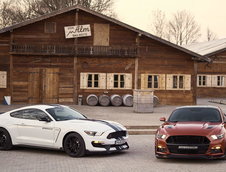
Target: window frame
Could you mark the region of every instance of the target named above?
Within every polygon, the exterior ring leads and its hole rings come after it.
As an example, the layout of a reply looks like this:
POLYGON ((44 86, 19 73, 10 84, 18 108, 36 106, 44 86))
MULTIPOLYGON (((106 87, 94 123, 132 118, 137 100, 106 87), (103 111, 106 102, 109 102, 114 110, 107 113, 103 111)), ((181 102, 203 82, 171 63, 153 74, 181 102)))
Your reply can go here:
POLYGON ((87 73, 87 88, 89 89, 94 88, 95 89, 100 87, 100 75, 97 73, 87 73), (91 76, 91 86, 89 86, 89 81, 90 83, 89 76, 91 76), (99 79, 95 80, 95 76, 99 77, 97 78, 99 79), (95 83, 97 83, 97 87, 95 87, 95 83))
POLYGON ((156 74, 148 74, 147 77, 147 89, 159 89, 160 86, 159 82, 160 76, 156 74), (149 81, 149 77, 151 77, 151 81, 149 81), (155 81, 155 78, 157 78, 157 81, 155 81), (155 87, 155 84, 157 84, 157 87, 155 87), (149 87, 149 83, 151 86, 152 87, 149 87))
POLYGON ((184 90, 185 88, 185 76, 180 74, 177 75, 173 74, 172 77, 172 89, 177 90, 184 90), (181 80, 180 79, 182 78, 182 83, 181 80), (182 84, 182 88, 180 85, 182 84))
POLYGON ((118 74, 114 73, 113 76, 113 89, 125 89, 126 88, 125 85, 126 84, 125 81, 126 83, 125 78, 125 74, 116 73, 118 74), (116 82, 115 80, 115 76, 117 76, 118 80, 116 82), (117 88, 115 85, 117 82, 117 88), (123 88, 122 86, 123 84, 123 88))

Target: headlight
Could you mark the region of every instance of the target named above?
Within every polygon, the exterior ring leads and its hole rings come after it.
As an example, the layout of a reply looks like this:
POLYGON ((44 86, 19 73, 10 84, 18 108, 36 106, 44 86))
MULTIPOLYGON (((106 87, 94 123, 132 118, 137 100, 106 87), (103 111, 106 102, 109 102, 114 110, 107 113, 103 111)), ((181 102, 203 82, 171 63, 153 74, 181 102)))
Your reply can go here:
POLYGON ((103 132, 91 131, 84 131, 87 135, 92 136, 100 136, 104 133, 103 132))
POLYGON ((166 137, 166 135, 162 134, 158 134, 155 136, 159 139, 165 139, 166 137))
POLYGON ((224 136, 224 134, 219 134, 221 135, 211 135, 211 138, 214 140, 222 139, 224 136))

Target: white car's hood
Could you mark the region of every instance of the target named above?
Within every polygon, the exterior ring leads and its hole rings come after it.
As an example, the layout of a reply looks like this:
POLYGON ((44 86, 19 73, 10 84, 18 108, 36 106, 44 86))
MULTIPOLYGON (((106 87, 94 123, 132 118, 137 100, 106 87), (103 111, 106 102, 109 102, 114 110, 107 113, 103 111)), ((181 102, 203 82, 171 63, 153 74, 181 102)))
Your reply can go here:
POLYGON ((91 131, 104 132, 109 130, 113 130, 117 131, 126 130, 126 128, 120 124, 115 122, 109 121, 100 120, 86 119, 77 119, 73 120, 70 120, 58 122, 60 123, 58 124, 70 126, 70 128, 74 128, 75 127, 77 129, 91 131))

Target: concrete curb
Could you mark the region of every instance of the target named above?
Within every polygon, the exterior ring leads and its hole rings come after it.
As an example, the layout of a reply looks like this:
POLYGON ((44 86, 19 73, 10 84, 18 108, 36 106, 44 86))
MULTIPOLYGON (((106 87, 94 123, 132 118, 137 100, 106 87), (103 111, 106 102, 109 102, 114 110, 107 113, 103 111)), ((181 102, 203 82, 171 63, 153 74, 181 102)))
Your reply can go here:
POLYGON ((159 127, 158 125, 155 125, 151 126, 126 126, 127 130, 130 136, 131 135, 153 135, 155 134, 158 127, 159 127))

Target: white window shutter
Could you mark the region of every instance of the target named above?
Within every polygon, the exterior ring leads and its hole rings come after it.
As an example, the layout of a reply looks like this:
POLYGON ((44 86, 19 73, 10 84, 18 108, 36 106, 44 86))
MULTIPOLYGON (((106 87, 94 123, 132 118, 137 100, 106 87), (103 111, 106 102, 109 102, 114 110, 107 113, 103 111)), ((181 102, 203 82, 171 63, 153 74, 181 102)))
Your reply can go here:
POLYGON ((167 78, 166 87, 167 90, 173 90, 173 75, 171 74, 167 74, 167 78))
POLYGON ((113 89, 114 87, 114 73, 107 73, 107 89, 113 89))
POLYGON ((125 89, 132 89, 132 74, 125 74, 125 89))
POLYGON ((106 89, 106 73, 99 73, 99 88, 102 89, 106 89))
POLYGON ((191 75, 184 75, 184 89, 187 90, 191 90, 191 75))
POLYGON ((226 86, 226 75, 223 75, 224 77, 223 84, 225 88, 226 86))
POLYGON ((88 74, 86 73, 80 73, 80 89, 86 89, 87 87, 87 81, 88 83, 87 78, 88 74))
POLYGON ((7 72, 5 71, 0 71, 0 88, 7 88, 7 72))
POLYGON ((165 90, 166 86, 165 78, 165 74, 159 74, 159 89, 161 90, 165 90))
POLYGON ((217 75, 212 75, 212 87, 217 87, 217 75))
POLYGON ((141 74, 141 89, 147 89, 147 74, 141 74))
POLYGON ((206 75, 206 85, 207 87, 211 87, 212 85, 212 76, 210 75, 206 75))
POLYGON ((199 82, 199 76, 201 75, 197 75, 197 87, 200 87, 199 82))

